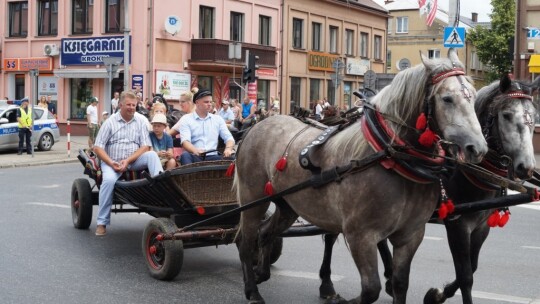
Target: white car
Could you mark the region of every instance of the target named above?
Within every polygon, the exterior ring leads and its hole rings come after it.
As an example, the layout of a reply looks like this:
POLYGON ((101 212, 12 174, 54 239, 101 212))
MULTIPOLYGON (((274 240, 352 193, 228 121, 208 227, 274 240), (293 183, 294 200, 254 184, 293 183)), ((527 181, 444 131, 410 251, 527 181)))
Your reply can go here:
MULTIPOLYGON (((59 141, 60 137, 60 133, 58 125, 52 113, 42 108, 34 106, 33 111, 33 115, 34 125, 32 135, 32 140, 35 146, 40 150, 45 151, 49 151, 55 143, 59 141)), ((19 138, 18 133, 17 110, 20 107, 16 105, 0 104, 0 150, 5 150, 18 149, 19 138)))

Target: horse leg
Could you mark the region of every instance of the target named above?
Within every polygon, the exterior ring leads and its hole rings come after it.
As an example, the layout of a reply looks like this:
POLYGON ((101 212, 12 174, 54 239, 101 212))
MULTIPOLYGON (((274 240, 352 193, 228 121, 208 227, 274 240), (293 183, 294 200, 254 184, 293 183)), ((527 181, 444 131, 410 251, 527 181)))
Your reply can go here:
POLYGON ((387 239, 384 239, 377 244, 377 247, 384 266, 384 276, 386 279, 385 287, 385 291, 389 296, 393 296, 392 287, 392 283, 391 279, 392 275, 392 255, 389 248, 387 239))
MULTIPOLYGON (((406 298, 409 282, 410 269, 413 257, 419 246, 423 238, 425 230, 424 225, 419 230, 414 232, 410 235, 407 235, 408 242, 392 242, 394 246, 393 249, 393 271, 392 280, 393 304, 402 304, 406 303, 406 298)), ((395 236, 391 236, 391 240, 402 240, 406 238, 397 235, 395 236)))
POLYGON ((370 304, 375 302, 379 297, 381 287, 380 278, 378 272, 378 268, 377 249, 376 244, 373 239, 373 232, 366 231, 362 231, 362 233, 354 231, 350 233, 344 232, 344 235, 349 244, 351 254, 358 269, 361 277, 361 292, 360 296, 349 301, 348 303, 355 304, 370 304))
POLYGON ((324 234, 324 243, 325 245, 324 250, 324 254, 322 264, 319 272, 319 276, 322 282, 319 288, 320 298, 326 299, 331 297, 335 297, 336 293, 333 284, 331 280, 331 262, 333 247, 339 235, 340 234, 324 234))
POLYGON ((257 284, 264 282, 270 278, 270 260, 275 239, 285 230, 291 226, 298 217, 298 216, 283 199, 278 199, 276 202, 276 210, 272 216, 263 222, 259 230, 259 236, 258 240, 259 248, 259 252, 257 266, 255 270, 257 284))
POLYGON ((259 226, 264 214, 267 209, 262 206, 249 209, 242 212, 237 245, 239 250, 239 254, 243 271, 244 287, 245 295, 250 304, 260 304, 265 303, 257 288, 255 272, 253 268, 253 257, 258 249, 256 245, 259 226))

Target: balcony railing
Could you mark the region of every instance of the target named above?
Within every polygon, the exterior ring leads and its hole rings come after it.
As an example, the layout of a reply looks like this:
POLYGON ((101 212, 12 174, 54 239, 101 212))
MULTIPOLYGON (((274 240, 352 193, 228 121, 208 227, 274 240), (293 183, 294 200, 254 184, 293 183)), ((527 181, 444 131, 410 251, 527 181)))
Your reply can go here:
MULTIPOLYGON (((233 41, 214 39, 191 39, 191 56, 190 63, 210 63, 233 64, 233 59, 228 58, 229 43, 233 41)), ((271 46, 267 46, 255 44, 242 43, 242 58, 236 60, 236 65, 241 65, 245 60, 245 51, 248 50, 258 56, 259 56, 258 65, 264 67, 277 67, 276 62, 276 48, 271 46)))

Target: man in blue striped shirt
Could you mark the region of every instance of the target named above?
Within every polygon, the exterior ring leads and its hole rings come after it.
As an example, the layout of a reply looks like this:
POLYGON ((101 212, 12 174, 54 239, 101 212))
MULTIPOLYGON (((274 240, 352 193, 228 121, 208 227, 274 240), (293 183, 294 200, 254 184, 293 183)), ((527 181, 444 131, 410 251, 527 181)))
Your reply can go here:
POLYGON ((96 235, 101 236, 106 235, 106 226, 110 224, 110 215, 112 204, 114 186, 119 177, 127 170, 140 171, 147 168, 151 176, 158 175, 162 169, 158 155, 151 148, 152 144, 149 135, 147 122, 143 116, 136 114, 137 99, 135 93, 128 91, 121 94, 119 105, 119 111, 106 120, 99 132, 94 145, 94 151, 101 161, 102 174, 103 178, 99 193, 99 205, 97 219, 96 235))
POLYGON ((185 150, 180 157, 180 163, 183 165, 204 160, 201 155, 209 151, 214 151, 207 154, 205 160, 218 160, 223 158, 216 152, 218 141, 218 137, 222 138, 226 145, 223 155, 225 157, 230 157, 235 143, 234 139, 227 127, 224 120, 220 116, 209 113, 212 106, 212 96, 210 90, 200 90, 194 95, 193 100, 195 103, 195 111, 185 115, 180 119, 179 126, 179 130, 182 146, 185 150))

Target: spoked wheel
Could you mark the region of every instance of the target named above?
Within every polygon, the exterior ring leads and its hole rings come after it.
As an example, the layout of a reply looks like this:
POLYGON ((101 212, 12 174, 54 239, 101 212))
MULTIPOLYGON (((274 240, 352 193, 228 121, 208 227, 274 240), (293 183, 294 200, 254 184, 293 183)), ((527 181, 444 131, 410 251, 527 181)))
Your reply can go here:
POLYGON ((150 274, 153 278, 160 280, 172 280, 180 273, 183 261, 183 243, 181 240, 169 241, 157 241, 157 235, 164 233, 176 233, 177 227, 173 221, 167 218, 158 218, 150 221, 145 228, 142 243, 143 254, 150 274))
POLYGON ((75 228, 80 229, 88 229, 91 223, 92 217, 92 210, 93 206, 92 197, 92 190, 90 184, 88 180, 83 178, 75 179, 72 186, 71 195, 71 202, 72 218, 75 228))

